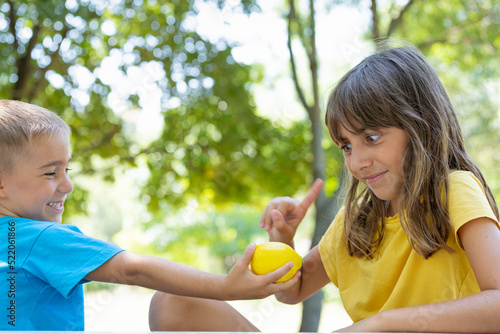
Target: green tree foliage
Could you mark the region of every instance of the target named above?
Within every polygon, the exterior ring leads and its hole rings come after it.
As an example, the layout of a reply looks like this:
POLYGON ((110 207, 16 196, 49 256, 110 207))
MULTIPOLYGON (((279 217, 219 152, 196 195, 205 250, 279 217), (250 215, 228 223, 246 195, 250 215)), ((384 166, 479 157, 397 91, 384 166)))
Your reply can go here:
MULTIPOLYGON (((134 166, 138 160, 146 160, 152 175, 143 192, 152 199, 148 207, 160 217, 167 202, 170 207, 181 207, 189 198, 221 204, 233 202, 252 202, 259 205, 271 194, 293 192, 295 184, 302 184, 312 157, 306 148, 308 139, 303 137, 308 123, 300 123, 290 130, 256 115, 249 88, 251 83, 259 80, 259 70, 235 62, 231 55, 231 45, 225 40, 212 41, 199 35, 193 23, 197 9, 194 1, 57 1, 28 1, 8 1, 0 6, 0 53, 3 58, 0 67, 1 98, 19 99, 48 107, 61 115, 72 127, 74 159, 80 167, 79 173, 89 174, 98 172, 108 180, 113 180, 113 170, 118 166, 134 166), (161 89, 161 109, 164 115, 164 130, 158 139, 145 148, 133 143, 119 112, 140 106, 147 90, 161 89), (134 89, 114 100, 109 98, 113 89, 102 75, 105 59, 112 59, 125 76, 146 63, 153 68, 134 89), (96 156, 105 159, 108 163, 96 163, 96 156)), ((74 210, 68 210, 67 216, 81 209, 84 194, 77 190, 73 196, 74 210)), ((240 6, 247 12, 256 8, 253 1, 241 1, 240 6)), ((218 1, 220 7, 225 1, 218 1)))
MULTIPOLYGON (((160 215, 168 208, 184 206, 190 198, 222 206, 235 202, 260 205, 271 194, 294 191, 293 184, 302 183, 312 157, 306 149, 307 142, 303 136, 306 124, 300 123, 290 130, 256 115, 250 91, 250 84, 260 79, 259 69, 236 63, 232 57, 230 44, 223 40, 213 42, 201 36, 190 27, 190 21, 196 13, 195 2, 175 1, 168 4, 148 2, 136 7, 133 3, 127 3, 124 9, 117 10, 113 16, 119 35, 129 37, 117 42, 117 46, 124 49, 135 39, 133 50, 141 61, 158 61, 166 73, 166 79, 159 82, 163 92, 164 130, 159 138, 142 151, 152 175, 143 193, 150 197, 149 208, 160 215)), ((253 8, 251 3, 243 2, 244 11, 253 8)))

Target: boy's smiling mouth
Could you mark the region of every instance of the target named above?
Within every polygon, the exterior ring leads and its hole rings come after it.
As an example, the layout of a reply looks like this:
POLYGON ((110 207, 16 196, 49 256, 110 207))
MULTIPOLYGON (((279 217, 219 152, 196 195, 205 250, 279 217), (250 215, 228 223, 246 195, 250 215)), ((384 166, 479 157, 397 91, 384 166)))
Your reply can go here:
POLYGON ((46 205, 56 210, 61 211, 64 209, 64 201, 60 201, 58 202, 48 202, 46 205))

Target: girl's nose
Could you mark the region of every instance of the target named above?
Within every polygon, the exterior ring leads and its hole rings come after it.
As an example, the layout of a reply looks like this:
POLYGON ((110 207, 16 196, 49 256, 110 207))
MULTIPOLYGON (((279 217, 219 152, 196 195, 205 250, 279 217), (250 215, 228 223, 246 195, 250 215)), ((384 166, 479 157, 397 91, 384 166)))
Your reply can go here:
POLYGON ((350 167, 353 171, 358 172, 359 172, 371 166, 372 162, 371 157, 370 159, 369 155, 367 151, 361 148, 355 149, 357 150, 352 149, 350 157, 350 167))

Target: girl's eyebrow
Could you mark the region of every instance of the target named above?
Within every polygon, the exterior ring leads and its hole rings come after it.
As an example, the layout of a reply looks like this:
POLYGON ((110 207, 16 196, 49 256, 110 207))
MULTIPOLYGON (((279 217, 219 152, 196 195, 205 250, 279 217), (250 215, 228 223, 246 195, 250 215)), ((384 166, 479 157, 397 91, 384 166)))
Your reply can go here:
MULTIPOLYGON (((345 128, 346 131, 354 135, 358 135, 364 133, 369 129, 365 128, 361 128, 354 130, 345 128)), ((345 138, 339 135, 339 137, 338 135, 339 140, 343 141, 347 141, 347 138, 345 138)))
POLYGON ((344 129, 348 132, 354 135, 357 135, 365 132, 370 129, 366 127, 349 127, 343 126, 344 129))
POLYGON ((345 142, 348 140, 346 138, 342 137, 339 136, 338 139, 339 142, 345 142))

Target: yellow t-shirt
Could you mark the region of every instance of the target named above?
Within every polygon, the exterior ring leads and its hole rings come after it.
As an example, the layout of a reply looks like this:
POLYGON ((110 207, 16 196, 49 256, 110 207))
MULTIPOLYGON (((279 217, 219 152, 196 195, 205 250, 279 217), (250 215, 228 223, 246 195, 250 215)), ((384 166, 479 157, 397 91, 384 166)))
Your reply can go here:
POLYGON ((397 215, 386 220, 385 233, 377 255, 372 259, 353 257, 348 254, 346 250, 343 231, 344 209, 341 209, 319 244, 319 251, 323 265, 330 279, 338 288, 345 309, 354 323, 384 310, 440 302, 466 296, 480 291, 479 287, 466 254, 460 243, 457 232, 460 227, 475 218, 487 217, 499 224, 489 205, 479 181, 470 172, 452 171, 449 180, 449 213, 455 233, 448 238, 447 244, 454 249, 455 254, 442 249, 426 260, 411 248, 397 215))

